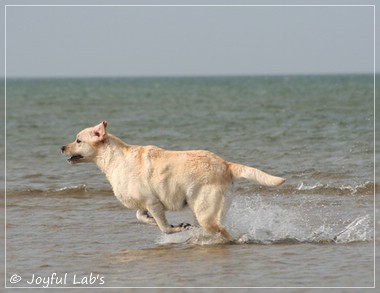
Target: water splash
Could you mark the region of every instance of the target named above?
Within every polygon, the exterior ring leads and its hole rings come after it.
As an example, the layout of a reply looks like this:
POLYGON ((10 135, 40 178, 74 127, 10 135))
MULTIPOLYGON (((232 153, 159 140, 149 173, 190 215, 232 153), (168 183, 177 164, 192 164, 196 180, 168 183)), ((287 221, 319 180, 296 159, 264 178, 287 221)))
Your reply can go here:
POLYGON ((172 234, 161 234, 159 238, 156 243, 161 245, 170 244, 186 243, 194 245, 215 245, 225 243, 225 241, 220 235, 216 234, 209 234, 203 229, 199 227, 194 227, 189 230, 178 233, 172 234))
POLYGON ((238 235, 238 242, 243 243, 277 244, 282 243, 346 243, 366 241, 370 241, 373 237, 373 226, 369 215, 361 216, 356 218, 343 228, 338 222, 338 218, 333 218, 326 220, 324 211, 320 210, 311 211, 297 207, 283 207, 263 202, 260 198, 254 199, 248 197, 243 200, 238 201, 232 206, 227 218, 227 225, 231 231, 238 235), (316 219, 309 221, 309 212, 313 212, 316 219), (324 221, 321 226, 319 221, 324 221))
POLYGON ((263 202, 261 198, 244 197, 234 202, 231 207, 226 219, 226 224, 227 228, 240 243, 253 243, 268 244, 285 241, 286 242, 293 241, 295 242, 302 241, 303 234, 298 225, 301 215, 296 210, 289 210, 278 206, 263 202))
MULTIPOLYGON (((355 242, 363 242, 372 240, 373 236, 373 226, 369 215, 357 217, 346 226, 337 223, 338 219, 330 219, 326 222, 324 211, 315 211, 315 213, 322 213, 316 218, 320 220, 309 221, 308 216, 309 210, 303 209, 299 207, 284 207, 265 202, 259 197, 241 197, 234 201, 226 217, 225 226, 235 239, 237 244, 260 244, 264 245, 273 244, 287 244, 308 243, 319 244, 330 243, 343 244, 355 242)), ((161 244, 186 243, 198 245, 213 245, 223 243, 223 239, 218 235, 211 235, 200 228, 194 228, 190 230, 175 234, 162 234, 156 243, 161 244)))
POLYGON ((371 239, 373 233, 371 225, 371 221, 369 215, 364 216, 356 218, 353 222, 352 222, 343 230, 337 234, 333 238, 336 243, 345 243, 361 241, 366 241, 370 239, 371 239))

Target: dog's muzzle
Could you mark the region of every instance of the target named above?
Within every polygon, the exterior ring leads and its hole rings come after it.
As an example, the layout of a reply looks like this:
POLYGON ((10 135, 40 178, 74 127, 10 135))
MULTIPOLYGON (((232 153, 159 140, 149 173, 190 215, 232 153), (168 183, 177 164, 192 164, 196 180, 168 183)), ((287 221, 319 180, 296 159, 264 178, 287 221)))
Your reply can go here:
MULTIPOLYGON (((75 163, 79 161, 80 159, 85 158, 81 155, 79 154, 75 154, 73 155, 69 158, 66 160, 70 163, 75 163)), ((62 146, 61 149, 62 154, 64 154, 66 149, 66 146, 62 146)))

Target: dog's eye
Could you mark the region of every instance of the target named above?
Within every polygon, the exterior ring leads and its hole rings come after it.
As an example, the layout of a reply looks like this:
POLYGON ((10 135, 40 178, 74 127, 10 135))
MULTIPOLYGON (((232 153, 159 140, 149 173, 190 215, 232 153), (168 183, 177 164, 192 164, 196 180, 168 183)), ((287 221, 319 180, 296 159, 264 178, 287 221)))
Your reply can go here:
POLYGON ((76 143, 80 144, 78 143, 81 143, 81 141, 82 140, 78 139, 77 138, 76 143))

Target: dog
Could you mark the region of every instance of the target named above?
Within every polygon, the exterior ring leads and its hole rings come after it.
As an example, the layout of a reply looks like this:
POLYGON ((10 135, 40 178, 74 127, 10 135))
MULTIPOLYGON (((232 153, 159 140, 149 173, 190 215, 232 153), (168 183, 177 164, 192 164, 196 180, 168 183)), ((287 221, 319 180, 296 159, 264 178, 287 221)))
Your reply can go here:
POLYGON ((137 210, 136 216, 139 222, 157 225, 163 233, 174 233, 189 229, 192 225, 183 223, 175 226, 168 224, 164 211, 176 211, 181 210, 187 206, 192 210, 195 220, 203 229, 212 234, 220 233, 225 241, 233 241, 232 237, 222 224, 223 218, 230 204, 233 184, 237 179, 242 178, 254 181, 264 186, 280 186, 286 179, 270 175, 260 170, 243 165, 226 161, 213 153, 205 150, 172 151, 149 145, 145 146, 129 145, 105 130, 108 122, 104 121, 97 125, 83 130, 77 136, 74 142, 61 147, 62 153, 69 156, 68 162, 72 164, 88 162, 94 162, 106 176, 112 187, 114 194, 125 207, 137 210))

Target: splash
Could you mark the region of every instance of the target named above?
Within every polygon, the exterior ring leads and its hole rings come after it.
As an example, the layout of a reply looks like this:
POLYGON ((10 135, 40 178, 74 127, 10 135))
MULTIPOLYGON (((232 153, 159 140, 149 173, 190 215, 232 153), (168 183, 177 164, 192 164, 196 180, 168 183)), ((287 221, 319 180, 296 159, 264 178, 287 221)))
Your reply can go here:
POLYGON ((338 222, 338 218, 331 218, 326 221, 324 212, 320 210, 311 211, 297 207, 282 207, 264 202, 259 198, 255 199, 248 197, 243 200, 238 201, 231 207, 231 211, 227 218, 228 227, 237 235, 238 242, 243 243, 275 244, 288 243, 345 243, 369 241, 373 238, 373 226, 369 215, 361 216, 356 218, 343 228, 338 222), (309 213, 314 212, 314 220, 309 220, 309 213), (320 225, 321 220, 325 223, 320 225))
POLYGON ((372 236, 372 232, 371 223, 369 215, 365 215, 367 216, 358 217, 340 232, 336 235, 333 238, 336 243, 344 243, 366 241, 366 240, 371 238, 372 236))
POLYGON ((297 242, 302 241, 303 236, 303 232, 298 226, 301 215, 296 211, 283 208, 279 206, 270 204, 265 202, 259 197, 244 197, 235 201, 231 207, 226 219, 226 225, 228 230, 231 231, 236 240, 240 243, 253 243, 268 244, 286 242, 297 242))
POLYGON ((187 243, 193 245, 213 245, 222 244, 226 242, 221 236, 217 234, 210 234, 206 232, 206 231, 199 227, 194 227, 188 230, 179 233, 171 234, 161 234, 159 238, 156 243, 160 245, 171 244, 187 243))
MULTIPOLYGON (((303 209, 299 207, 288 207, 280 206, 265 202, 259 197, 240 197, 234 201, 227 215, 225 223, 226 228, 233 235, 236 244, 259 244, 263 245, 276 244, 291 244, 306 243, 321 244, 330 243, 343 244, 355 242, 363 242, 372 240, 373 236, 373 227, 370 215, 367 215, 358 217, 345 226, 336 223, 337 219, 331 219, 326 222, 322 211, 314 211, 320 214, 315 217, 317 220, 308 220, 308 214, 310 210, 303 209)), ((211 235, 200 228, 195 228, 176 234, 162 234, 156 243, 163 245, 177 243, 186 243, 198 245, 212 245, 221 244, 224 242, 220 235, 211 235)))

